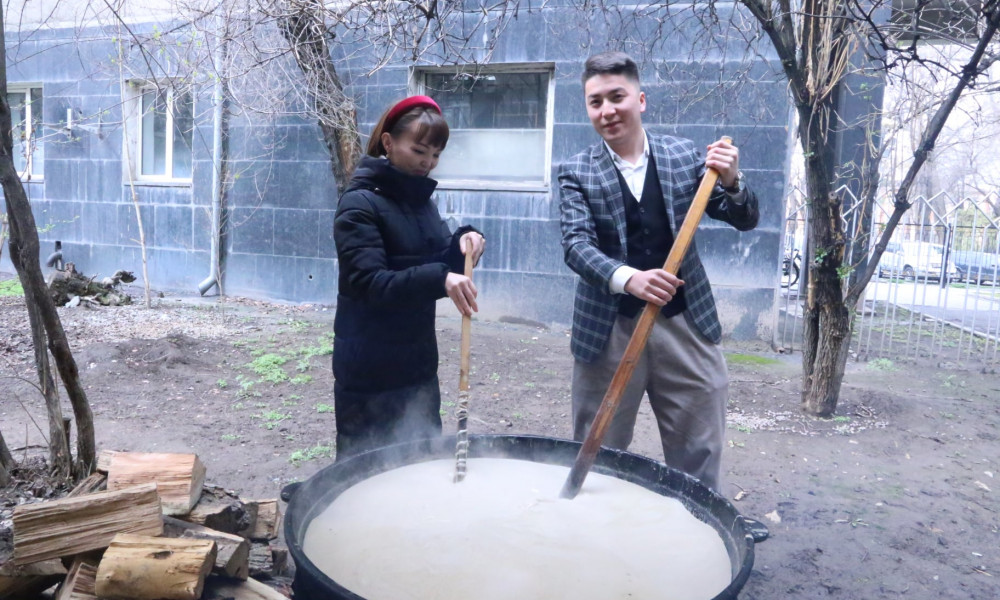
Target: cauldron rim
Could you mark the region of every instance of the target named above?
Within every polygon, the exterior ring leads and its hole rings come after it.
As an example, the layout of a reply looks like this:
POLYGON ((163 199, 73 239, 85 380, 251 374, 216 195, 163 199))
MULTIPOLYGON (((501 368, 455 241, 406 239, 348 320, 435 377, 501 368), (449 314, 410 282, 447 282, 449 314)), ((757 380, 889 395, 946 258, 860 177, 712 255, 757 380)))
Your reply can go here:
MULTIPOLYGON (((313 564, 301 547, 305 532, 316 515, 323 511, 346 489, 379 473, 411 464, 451 457, 455 446, 454 436, 417 441, 376 449, 324 467, 302 482, 290 484, 282 490, 281 496, 287 503, 284 526, 285 540, 296 566, 293 588, 298 599, 335 597, 350 600, 365 600, 365 598, 343 587, 313 564), (311 597, 318 587, 320 594, 311 597)), ((691 476, 642 455, 602 447, 591 471, 634 483, 661 495, 677 499, 699 519, 713 527, 721 537, 729 554, 734 574, 728 586, 710 600, 734 600, 746 582, 754 564, 754 545, 769 537, 765 526, 754 520, 743 517, 729 501, 691 476)), ((580 443, 565 439, 528 435, 470 435, 469 458, 488 457, 518 459, 570 467, 579 450, 580 443)))

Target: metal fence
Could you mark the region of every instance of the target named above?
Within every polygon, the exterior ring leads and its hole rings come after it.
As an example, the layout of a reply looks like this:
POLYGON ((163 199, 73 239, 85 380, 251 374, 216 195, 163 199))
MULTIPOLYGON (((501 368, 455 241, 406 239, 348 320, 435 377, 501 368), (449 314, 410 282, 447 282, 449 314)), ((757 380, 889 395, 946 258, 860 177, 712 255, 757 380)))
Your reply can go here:
MULTIPOLYGON (((852 354, 858 361, 877 358, 934 357, 944 361, 978 361, 989 365, 1000 362, 1000 220, 992 207, 1000 205, 997 192, 985 197, 960 197, 943 192, 931 197, 917 197, 895 230, 887 248, 852 317, 852 354)), ((786 217, 780 293, 776 308, 775 345, 790 352, 801 348, 803 307, 807 280, 806 206, 802 197, 792 197, 786 217)), ((854 268, 864 268, 892 210, 892 200, 877 200, 871 208, 870 237, 863 233, 870 226, 861 222, 861 205, 847 188, 836 191, 844 198, 843 225, 848 234, 847 256, 862 256, 854 268), (864 252, 854 253, 854 244, 864 244, 864 252)))

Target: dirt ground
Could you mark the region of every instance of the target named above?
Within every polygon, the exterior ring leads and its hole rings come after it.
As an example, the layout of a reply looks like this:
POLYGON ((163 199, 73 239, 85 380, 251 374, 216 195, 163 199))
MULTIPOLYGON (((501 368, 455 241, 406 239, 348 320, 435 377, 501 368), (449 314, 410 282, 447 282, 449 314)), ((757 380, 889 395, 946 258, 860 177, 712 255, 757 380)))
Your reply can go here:
MULTIPOLYGON (((740 598, 945 599, 1000 599, 1000 510, 997 448, 1000 441, 1000 380, 995 365, 938 366, 932 357, 917 361, 850 362, 837 417, 821 421, 799 411, 800 356, 776 354, 765 344, 724 344, 730 366, 731 394, 723 492, 742 513, 766 522, 772 538, 757 546, 755 569, 740 598)), ((94 411, 99 449, 196 452, 207 465, 209 481, 249 497, 275 497, 286 483, 306 478, 333 459, 334 422, 330 360, 333 309, 319 306, 283 306, 243 300, 198 300, 167 295, 148 310, 141 307, 60 309, 94 411)), ((569 332, 500 318, 473 324, 471 433, 517 433, 569 437, 569 332)), ((46 426, 42 400, 32 386, 31 345, 21 298, 0 298, 0 429, 17 457, 43 455, 46 426)), ((444 315, 438 319, 446 431, 453 431, 458 372, 459 319, 444 315)), ((661 450, 650 409, 644 405, 631 450, 657 459, 661 450)))

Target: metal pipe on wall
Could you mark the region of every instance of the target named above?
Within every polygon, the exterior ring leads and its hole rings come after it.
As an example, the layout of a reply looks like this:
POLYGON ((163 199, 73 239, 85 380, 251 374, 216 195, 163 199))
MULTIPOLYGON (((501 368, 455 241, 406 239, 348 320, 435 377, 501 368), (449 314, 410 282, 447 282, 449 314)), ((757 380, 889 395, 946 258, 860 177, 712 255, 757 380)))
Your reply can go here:
POLYGON ((224 294, 221 273, 222 209, 224 186, 223 170, 225 161, 223 142, 225 131, 224 122, 227 90, 222 73, 224 68, 227 50, 226 29, 224 21, 220 23, 218 30, 223 37, 217 43, 214 58, 216 77, 213 93, 214 106, 213 111, 212 180, 212 211, 211 222, 210 275, 197 286, 202 297, 214 286, 218 286, 220 297, 224 294))

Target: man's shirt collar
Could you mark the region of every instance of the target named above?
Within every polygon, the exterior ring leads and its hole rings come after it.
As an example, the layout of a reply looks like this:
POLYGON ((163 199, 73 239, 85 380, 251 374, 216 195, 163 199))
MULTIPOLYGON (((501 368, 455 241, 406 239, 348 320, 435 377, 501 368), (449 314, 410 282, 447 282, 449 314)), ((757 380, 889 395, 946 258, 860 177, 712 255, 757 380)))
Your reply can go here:
POLYGON ((616 167, 621 168, 635 169, 638 168, 644 164, 650 153, 650 148, 647 135, 643 129, 643 153, 639 160, 634 164, 627 161, 614 151, 606 141, 604 143, 616 167))

